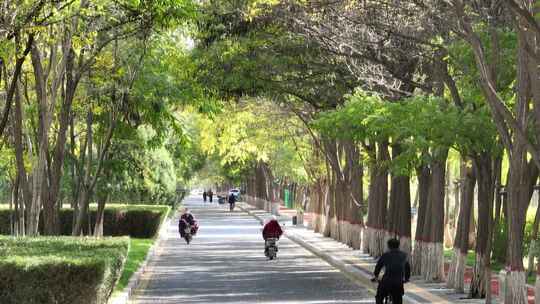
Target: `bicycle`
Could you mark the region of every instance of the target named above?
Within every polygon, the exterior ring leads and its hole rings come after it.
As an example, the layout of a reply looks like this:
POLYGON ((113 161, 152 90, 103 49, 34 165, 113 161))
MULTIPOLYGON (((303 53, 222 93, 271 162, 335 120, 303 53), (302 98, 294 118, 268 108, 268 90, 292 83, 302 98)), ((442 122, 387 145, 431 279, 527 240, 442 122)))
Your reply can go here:
MULTIPOLYGON (((383 299, 383 303, 386 304, 391 304, 393 303, 393 299, 391 294, 389 294, 383 299)), ((374 277, 374 278, 371 279, 371 282, 379 284, 380 282, 380 280, 379 279, 374 277)))

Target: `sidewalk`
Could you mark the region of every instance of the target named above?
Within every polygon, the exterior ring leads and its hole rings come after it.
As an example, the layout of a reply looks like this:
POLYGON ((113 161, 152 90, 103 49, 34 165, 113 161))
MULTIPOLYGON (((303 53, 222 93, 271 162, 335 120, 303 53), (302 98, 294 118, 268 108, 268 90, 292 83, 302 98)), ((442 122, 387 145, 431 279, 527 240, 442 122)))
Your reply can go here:
MULTIPOLYGON (((285 235, 290 239, 324 260, 341 271, 354 281, 369 288, 374 292, 376 287, 370 280, 373 270, 375 266, 376 260, 358 250, 354 250, 347 246, 330 238, 325 237, 304 227, 298 227, 292 226, 291 216, 293 213, 281 208, 279 220, 285 227, 285 235)), ((413 278, 412 282, 406 285, 406 293, 404 297, 404 303, 414 304, 423 303, 461 303, 468 304, 479 303, 484 303, 484 299, 466 299, 466 294, 456 293, 454 290, 446 288, 445 283, 426 283, 426 282, 413 278)), ((238 206, 261 221, 262 224, 269 217, 270 213, 256 208, 245 203, 239 203, 238 206)), ((499 303, 495 299, 492 303, 499 303)))

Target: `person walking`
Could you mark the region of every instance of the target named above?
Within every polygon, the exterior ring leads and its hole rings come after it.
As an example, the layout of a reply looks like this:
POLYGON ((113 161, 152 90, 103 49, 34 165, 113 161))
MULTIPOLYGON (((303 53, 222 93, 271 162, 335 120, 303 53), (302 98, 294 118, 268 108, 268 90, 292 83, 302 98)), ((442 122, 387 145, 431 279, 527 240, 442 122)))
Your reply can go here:
POLYGON ((236 201, 236 195, 235 197, 234 193, 230 193, 229 197, 228 198, 228 202, 230 206, 230 211, 232 212, 234 209, 236 201))
POLYGON ((207 193, 206 189, 203 193, 203 201, 206 202, 207 200, 207 193))
POLYGON ((208 191, 209 202, 212 203, 213 201, 213 193, 211 189, 208 191))

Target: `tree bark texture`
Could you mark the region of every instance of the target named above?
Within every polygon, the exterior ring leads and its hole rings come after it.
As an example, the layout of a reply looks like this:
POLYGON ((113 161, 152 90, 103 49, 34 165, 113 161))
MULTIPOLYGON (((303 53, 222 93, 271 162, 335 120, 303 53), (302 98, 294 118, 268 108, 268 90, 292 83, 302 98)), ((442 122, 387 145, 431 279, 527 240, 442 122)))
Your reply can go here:
POLYGON ((466 264, 465 264, 469 246, 469 235, 472 211, 474 203, 474 192, 476 181, 475 173, 471 163, 467 163, 465 159, 461 168, 462 172, 462 188, 460 202, 460 207, 454 245, 454 256, 449 268, 447 286, 454 289, 459 292, 464 292, 464 277, 466 264))
POLYGON ((428 165, 423 165, 417 169, 417 171, 419 204, 417 211, 417 219, 415 237, 415 243, 412 258, 412 273, 415 275, 421 275, 422 271, 422 258, 424 253, 424 227, 426 220, 429 202, 429 192, 431 181, 431 170, 428 165))
MULTIPOLYGON (((387 231, 390 237, 399 239, 401 244, 400 248, 409 255, 412 251, 411 244, 411 204, 410 181, 410 177, 406 175, 392 174, 391 181, 391 186, 388 215, 386 226, 387 231)), ((392 144, 392 158, 395 159, 402 153, 401 148, 398 144, 392 144)))
POLYGON ((377 155, 371 159, 370 166, 370 180, 368 202, 368 215, 366 228, 364 232, 364 251, 375 257, 382 255, 386 248, 385 240, 386 234, 385 228, 386 222, 388 198, 388 170, 386 164, 390 158, 388 151, 388 142, 382 142, 377 144, 376 151, 371 151, 377 155))
POLYGON ((424 279, 429 282, 438 282, 444 280, 444 254, 443 250, 444 228, 444 210, 446 161, 448 156, 448 148, 441 148, 433 152, 434 158, 431 164, 431 175, 430 190, 428 194, 428 203, 426 215, 430 215, 425 218, 423 234, 425 251, 422 255, 422 265, 421 274, 424 279))

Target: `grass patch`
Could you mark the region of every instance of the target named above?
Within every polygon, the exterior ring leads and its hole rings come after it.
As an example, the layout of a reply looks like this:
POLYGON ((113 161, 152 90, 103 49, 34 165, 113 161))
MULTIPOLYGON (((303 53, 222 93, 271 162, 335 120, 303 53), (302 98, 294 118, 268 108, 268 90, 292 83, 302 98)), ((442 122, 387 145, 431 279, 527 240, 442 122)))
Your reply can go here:
POLYGON ((79 303, 83 304, 90 303, 105 304, 110 296, 121 273, 123 265, 128 253, 129 241, 128 237, 99 239, 89 238, 63 237, 42 237, 28 238, 0 237, 0 296, 3 304, 22 303, 58 304, 79 303))
MULTIPOLYGON (((475 253, 473 250, 469 250, 466 261, 466 266, 470 267, 474 267, 475 261, 475 253)), ((497 273, 501 270, 504 269, 504 265, 502 263, 495 261, 497 260, 492 259, 491 264, 491 268, 492 272, 497 273)), ((444 252, 445 261, 450 262, 453 256, 453 249, 445 249, 444 252)), ((533 274, 528 276, 527 281, 528 284, 535 284, 536 278, 536 273, 537 272, 533 271, 533 274)), ((527 264, 524 261, 525 265, 527 264)))
POLYGON ((130 279, 134 272, 138 270, 140 266, 145 259, 147 255, 150 248, 154 242, 154 239, 141 239, 132 238, 130 241, 130 248, 127 259, 125 263, 123 271, 119 281, 115 288, 115 292, 122 291, 127 285, 130 279))

